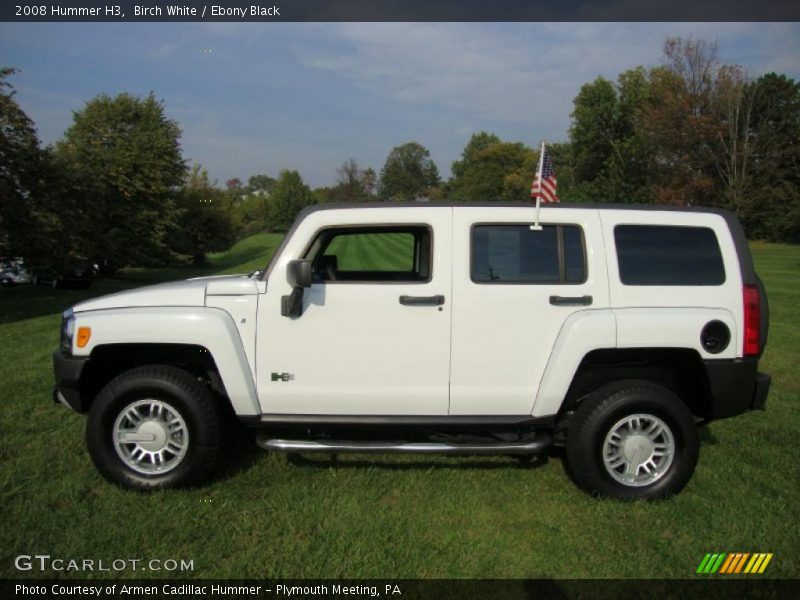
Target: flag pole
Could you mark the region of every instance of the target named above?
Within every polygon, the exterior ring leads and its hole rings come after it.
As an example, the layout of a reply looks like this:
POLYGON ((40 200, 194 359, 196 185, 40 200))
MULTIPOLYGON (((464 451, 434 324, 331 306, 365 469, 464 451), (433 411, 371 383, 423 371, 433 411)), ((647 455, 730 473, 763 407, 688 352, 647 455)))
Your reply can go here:
POLYGON ((536 203, 534 224, 530 226, 530 230, 542 230, 540 223, 541 194, 542 184, 542 176, 543 160, 545 149, 545 141, 542 140, 540 152, 539 162, 536 175, 537 174, 539 178, 539 185, 536 199, 536 203))

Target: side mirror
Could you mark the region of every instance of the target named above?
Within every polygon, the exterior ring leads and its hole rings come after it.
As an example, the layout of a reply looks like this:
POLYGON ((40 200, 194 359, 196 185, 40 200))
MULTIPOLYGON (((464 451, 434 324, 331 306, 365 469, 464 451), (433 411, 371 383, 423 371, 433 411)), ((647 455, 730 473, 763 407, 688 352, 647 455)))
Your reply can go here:
POLYGON ((287 280, 293 289, 290 295, 282 297, 281 308, 281 315, 292 318, 300 317, 303 312, 303 302, 304 288, 310 287, 312 282, 312 268, 311 261, 307 260, 294 260, 289 262, 287 269, 287 280))
POLYGON ((307 260, 294 260, 289 262, 287 269, 287 280, 292 288, 307 288, 311 286, 312 282, 312 268, 311 261, 307 260))

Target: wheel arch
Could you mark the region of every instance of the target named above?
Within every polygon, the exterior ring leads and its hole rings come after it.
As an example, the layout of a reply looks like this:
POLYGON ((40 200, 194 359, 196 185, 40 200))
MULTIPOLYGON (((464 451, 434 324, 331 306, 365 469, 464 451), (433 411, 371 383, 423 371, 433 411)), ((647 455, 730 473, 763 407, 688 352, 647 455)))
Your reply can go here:
POLYGON ((232 411, 233 407, 213 356, 206 347, 192 344, 156 343, 116 343, 100 345, 94 348, 80 377, 79 388, 85 410, 89 410, 96 397, 106 384, 123 373, 146 365, 166 365, 186 371, 205 384, 232 411))
POLYGON ((660 385, 674 393, 695 416, 705 417, 710 413, 711 407, 709 379, 701 357, 697 351, 689 348, 654 348, 609 348, 593 350, 583 357, 574 375, 559 411, 560 417, 572 410, 589 394, 612 383, 632 380, 649 382, 660 385))
POLYGON ((167 307, 163 308, 128 308, 76 313, 77 325, 91 327, 90 343, 74 355, 89 359, 80 378, 81 399, 87 410, 103 385, 124 371, 148 364, 162 364, 179 367, 205 380, 216 395, 226 399, 236 416, 261 414, 254 379, 239 333, 230 316, 224 310, 207 308, 167 307))

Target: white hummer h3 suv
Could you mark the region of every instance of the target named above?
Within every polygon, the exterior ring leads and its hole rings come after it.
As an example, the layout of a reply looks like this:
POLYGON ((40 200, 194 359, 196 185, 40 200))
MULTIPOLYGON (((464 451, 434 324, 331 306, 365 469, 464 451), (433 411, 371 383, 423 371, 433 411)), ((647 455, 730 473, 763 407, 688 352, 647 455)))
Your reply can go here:
POLYGON ((91 458, 104 477, 123 486, 142 490, 198 483, 210 475, 230 440, 230 417, 259 430, 255 437, 262 448, 281 452, 495 454, 529 456, 563 444, 567 469, 576 484, 591 493, 622 499, 661 498, 682 490, 694 472, 699 450, 698 423, 764 408, 771 378, 756 369, 767 339, 769 308, 740 224, 732 213, 712 209, 568 204, 542 206, 539 225, 534 225, 535 207, 524 204, 365 204, 312 206, 301 213, 264 270, 247 276, 216 276, 145 287, 83 302, 64 312, 60 348, 55 354, 55 400, 87 415, 86 437, 91 458))

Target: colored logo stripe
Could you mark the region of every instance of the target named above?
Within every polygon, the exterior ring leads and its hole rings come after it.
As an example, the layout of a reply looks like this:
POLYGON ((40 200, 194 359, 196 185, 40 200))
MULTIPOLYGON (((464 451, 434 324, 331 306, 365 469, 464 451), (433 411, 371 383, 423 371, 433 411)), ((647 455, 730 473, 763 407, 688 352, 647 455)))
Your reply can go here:
POLYGON ((743 567, 745 562, 749 556, 749 553, 735 553, 732 560, 719 571, 723 574, 728 574, 739 573, 743 567))
POLYGON ((699 573, 710 574, 716 573, 726 555, 725 553, 716 553, 712 554, 706 554, 696 572, 699 573))
POLYGON ((738 574, 742 573, 749 574, 760 574, 764 572, 767 566, 773 557, 773 553, 708 553, 704 557, 697 569, 695 573, 710 574, 738 574))

